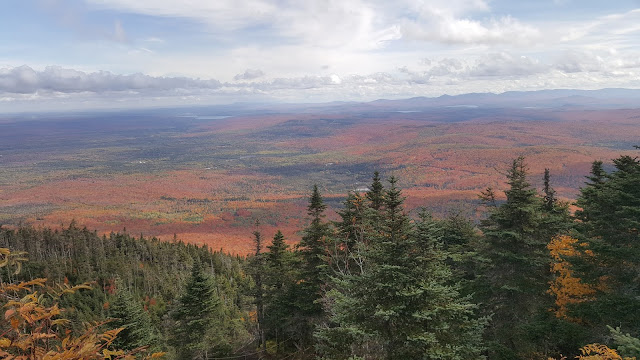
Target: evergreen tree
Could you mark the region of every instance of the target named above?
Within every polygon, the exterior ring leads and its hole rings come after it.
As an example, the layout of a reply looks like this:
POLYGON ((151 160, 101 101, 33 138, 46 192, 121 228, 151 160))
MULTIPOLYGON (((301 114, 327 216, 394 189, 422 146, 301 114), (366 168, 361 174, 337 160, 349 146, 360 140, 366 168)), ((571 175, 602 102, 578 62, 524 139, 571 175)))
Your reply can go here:
POLYGON ((316 184, 314 185, 307 210, 307 214, 311 218, 311 222, 306 229, 298 245, 299 253, 302 264, 297 289, 296 307, 300 311, 299 328, 298 335, 302 343, 310 344, 312 340, 312 334, 315 326, 322 321, 324 313, 320 300, 323 296, 328 268, 326 261, 327 249, 327 237, 330 231, 328 223, 324 221, 326 207, 316 184))
POLYGON ((383 205, 384 201, 384 188, 379 175, 379 171, 375 171, 373 178, 372 183, 369 188, 370 188, 366 195, 367 199, 371 202, 371 207, 375 210, 380 210, 383 205))
POLYGON ((330 239, 329 253, 331 266, 333 271, 341 273, 349 273, 353 271, 358 271, 362 263, 361 259, 362 257, 360 244, 368 241, 367 234, 372 231, 373 221, 377 214, 369 205, 365 198, 359 194, 350 192, 344 202, 344 208, 336 212, 340 217, 340 221, 333 223, 337 233, 330 239))
POLYGON ((620 327, 614 328, 610 326, 606 326, 610 331, 615 347, 619 352, 625 359, 629 358, 634 359, 640 358, 640 339, 634 337, 627 333, 626 334, 621 331, 620 327))
POLYGON ((109 311, 109 317, 114 319, 108 324, 113 328, 123 328, 114 341, 114 347, 126 350, 132 350, 141 347, 149 346, 152 353, 157 351, 159 346, 159 335, 152 324, 150 315, 143 307, 141 302, 136 300, 131 293, 122 287, 122 281, 116 281, 117 291, 115 300, 110 304, 109 311))
POLYGON ((285 241, 284 235, 279 229, 275 234, 271 245, 267 246, 268 251, 265 255, 266 266, 266 270, 269 274, 269 284, 279 289, 285 286, 287 282, 284 276, 276 276, 285 274, 291 259, 289 246, 285 241))
POLYGON ((271 245, 267 246, 268 252, 264 253, 265 259, 265 274, 264 278, 265 290, 264 296, 265 310, 264 321, 268 339, 273 339, 276 343, 276 352, 282 352, 287 345, 286 340, 292 338, 298 338, 297 329, 295 309, 295 287, 297 275, 295 271, 299 264, 294 254, 286 243, 282 233, 279 229, 274 237, 271 245))
POLYGON ((550 304, 546 294, 549 278, 549 258, 546 247, 547 243, 546 239, 540 236, 540 223, 542 202, 526 179, 527 169, 523 156, 514 160, 507 174, 509 188, 505 191, 506 202, 490 209, 489 217, 480 224, 487 242, 486 257, 492 261, 486 276, 491 294, 487 302, 491 306, 492 319, 486 335, 489 340, 489 358, 494 359, 517 359, 538 351, 536 344, 531 341, 530 326, 537 313, 550 304))
POLYGON ((432 220, 434 223, 434 231, 441 240, 443 244, 443 248, 449 255, 447 262, 452 271, 454 280, 461 283, 461 294, 473 296, 473 299, 479 301, 487 298, 487 294, 486 279, 483 277, 489 261, 485 256, 486 252, 484 248, 486 245, 474 223, 460 213, 454 213, 441 220, 432 220))
POLYGON ((543 195, 540 220, 538 226, 540 238, 547 243, 551 242, 552 238, 559 235, 566 235, 572 227, 573 223, 569 210, 569 204, 556 198, 556 192, 551 185, 550 174, 549 169, 545 169, 543 180, 543 195))
POLYGON ((573 259, 582 278, 591 283, 600 290, 594 302, 586 302, 577 307, 578 313, 595 325, 601 337, 600 341, 608 335, 604 325, 621 326, 635 336, 639 335, 640 311, 640 285, 637 280, 640 276, 640 193, 640 163, 637 158, 622 156, 613 160, 615 169, 610 175, 602 171, 602 163, 596 161, 593 166, 590 181, 582 190, 576 204, 581 208, 575 215, 580 221, 576 226, 582 239, 588 244, 588 249, 594 253, 593 258, 573 259))
MULTIPOLYGON (((259 345, 262 346, 263 350, 266 350, 264 315, 264 293, 263 274, 265 270, 264 259, 262 252, 262 234, 257 230, 253 232, 254 238, 255 252, 249 262, 249 267, 250 273, 253 277, 255 283, 254 292, 253 290, 254 303, 256 307, 256 312, 258 329, 259 345)), ((256 227, 260 226, 259 225, 258 221, 256 221, 256 227)))
POLYGON ((216 294, 214 286, 210 278, 204 274, 201 263, 196 262, 193 266, 191 276, 187 282, 185 290, 172 314, 175 325, 172 332, 172 344, 176 349, 178 359, 205 359, 212 354, 228 354, 228 349, 220 348, 214 341, 215 336, 210 332, 218 330, 213 328, 216 323, 216 316, 221 305, 220 300, 216 294))
POLYGON ((320 329, 316 335, 319 340, 319 350, 327 359, 365 358, 386 359, 475 359, 479 358, 482 323, 474 319, 473 306, 459 296, 456 285, 452 283, 451 272, 445 261, 447 257, 439 240, 425 222, 421 222, 415 227, 405 213, 402 206, 404 199, 396 185, 397 181, 393 176, 390 180, 390 188, 385 192, 383 232, 369 235, 373 238, 366 248, 366 263, 363 273, 339 274, 334 278, 335 288, 328 294, 327 301, 332 324, 320 329))

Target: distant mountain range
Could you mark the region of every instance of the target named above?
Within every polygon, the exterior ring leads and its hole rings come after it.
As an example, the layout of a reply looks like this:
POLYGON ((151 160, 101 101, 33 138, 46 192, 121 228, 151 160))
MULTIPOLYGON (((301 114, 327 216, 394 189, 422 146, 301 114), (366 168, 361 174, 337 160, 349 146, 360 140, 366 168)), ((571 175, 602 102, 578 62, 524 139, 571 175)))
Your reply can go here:
MULTIPOLYGON (((499 94, 489 93, 473 93, 457 95, 444 95, 437 97, 417 97, 406 99, 381 99, 369 102, 340 102, 318 103, 288 104, 255 104, 247 103, 210 107, 206 107, 208 111, 215 109, 217 113, 227 112, 231 115, 258 113, 288 113, 292 112, 303 113, 321 112, 325 113, 378 112, 419 112, 435 108, 482 108, 486 109, 497 108, 513 109, 518 108, 537 109, 607 109, 640 108, 640 89, 631 89, 611 88, 596 90, 569 90, 511 91, 499 94)), ((196 114, 201 112, 195 109, 196 114)))
POLYGON ((472 93, 453 96, 447 95, 433 98, 417 97, 404 100, 377 100, 366 104, 374 107, 385 108, 405 108, 405 110, 421 109, 433 107, 447 107, 520 108, 619 108, 627 107, 636 108, 640 105, 640 89, 601 89, 599 90, 552 90, 530 91, 512 91, 499 94, 487 93, 472 93))
POLYGON ((365 113, 388 112, 420 112, 436 108, 444 109, 448 108, 515 109, 550 109, 561 110, 600 109, 598 110, 640 108, 640 89, 609 88, 596 90, 575 90, 569 89, 526 91, 511 91, 497 94, 493 93, 472 93, 457 95, 444 95, 437 97, 416 97, 405 99, 380 99, 369 102, 337 101, 322 103, 275 103, 271 102, 255 103, 236 103, 224 105, 196 106, 177 106, 169 108, 148 108, 126 109, 120 108, 108 109, 69 111, 39 112, 37 114, 58 114, 63 113, 67 116, 81 116, 98 113, 123 113, 151 115, 156 114, 182 116, 208 116, 212 114, 219 116, 238 116, 295 113, 365 113))

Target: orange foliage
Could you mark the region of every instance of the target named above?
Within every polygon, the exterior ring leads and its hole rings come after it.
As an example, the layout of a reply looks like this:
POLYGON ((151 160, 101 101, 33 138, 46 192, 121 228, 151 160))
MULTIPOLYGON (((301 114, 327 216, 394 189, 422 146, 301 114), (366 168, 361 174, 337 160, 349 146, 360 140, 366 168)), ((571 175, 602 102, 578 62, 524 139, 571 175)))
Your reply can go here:
POLYGON ((555 315, 560 318, 575 320, 568 317, 568 305, 582 302, 591 299, 596 292, 595 288, 582 282, 580 278, 574 276, 571 266, 566 257, 587 256, 593 256, 593 252, 589 249, 585 249, 586 243, 578 243, 578 240, 566 235, 561 235, 553 238, 547 247, 553 260, 551 264, 551 270, 556 276, 554 280, 550 282, 550 289, 547 291, 554 296, 556 306, 555 315))
POLYGON ((351 183, 338 165, 347 169, 353 164, 370 164, 369 172, 376 170, 388 175, 392 169, 406 191, 408 208, 435 207, 434 212, 446 209, 452 202, 468 204, 487 186, 502 188, 503 177, 495 168, 503 168, 517 154, 530 158, 532 184, 540 189, 544 168, 550 167, 555 188, 562 198, 574 198, 594 159, 610 159, 620 155, 620 149, 602 145, 636 141, 639 110, 584 111, 580 110, 512 110, 508 114, 494 113, 487 115, 481 112, 468 119, 451 122, 451 114, 431 113, 367 116, 329 113, 273 114, 243 116, 200 123, 197 127, 177 136, 203 139, 226 134, 239 147, 232 149, 242 155, 259 156, 260 162, 247 167, 240 162, 175 164, 160 171, 120 172, 96 160, 96 166, 105 166, 104 172, 85 171, 81 168, 57 170, 35 167, 36 174, 22 168, 25 158, 40 162, 66 160, 65 154, 56 152, 8 156, 3 158, 9 169, 10 181, 4 182, 0 171, 0 223, 15 224, 20 222, 55 228, 74 219, 78 223, 102 233, 126 229, 130 234, 153 236, 169 241, 176 233, 179 239, 237 253, 249 253, 251 246, 251 228, 254 218, 281 230, 293 241, 305 216, 306 198, 312 181, 305 174, 264 172, 262 166, 272 169, 321 164, 326 170, 324 178, 329 190, 322 195, 344 197, 347 191, 365 185, 351 183), (252 136, 277 125, 294 132, 292 136, 276 137, 267 145, 252 136), (323 122, 318 136, 294 136, 296 132, 307 135, 323 122), (244 144, 255 145, 255 152, 244 148, 244 144))
POLYGON ((635 357, 631 358, 626 357, 624 358, 618 354, 616 350, 610 348, 605 345, 599 344, 589 344, 580 349, 581 355, 578 356, 577 359, 582 360, 635 360, 635 357))
MULTIPOLYGON (((74 293, 79 290, 90 288, 88 284, 73 286, 66 284, 50 287, 45 286, 46 279, 34 279, 29 281, 0 285, 0 297, 5 314, 0 320, 0 356, 4 359, 85 360, 112 359, 135 360, 135 354, 143 352, 146 348, 139 348, 127 353, 121 350, 112 349, 111 345, 122 328, 102 332, 98 329, 103 323, 89 324, 82 335, 74 338, 64 327, 69 324, 69 320, 60 317, 64 309, 59 308, 58 303, 48 304, 49 298, 57 299, 64 294, 74 293), (44 290, 41 295, 36 289, 44 290)), ((0 267, 19 264, 27 259, 21 255, 17 256, 5 248, 0 248, 0 267)), ((162 352, 151 354, 146 358, 156 358, 162 356, 162 352)))

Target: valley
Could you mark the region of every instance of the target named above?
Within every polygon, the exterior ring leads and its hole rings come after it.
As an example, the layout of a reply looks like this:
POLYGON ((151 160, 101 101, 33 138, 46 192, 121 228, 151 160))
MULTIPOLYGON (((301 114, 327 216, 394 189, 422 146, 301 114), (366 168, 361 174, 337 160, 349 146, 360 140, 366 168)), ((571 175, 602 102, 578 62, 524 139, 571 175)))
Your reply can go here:
POLYGON ((483 107, 397 103, 338 104, 255 107, 232 106, 82 113, 5 115, 0 117, 0 224, 13 227, 21 223, 58 227, 74 218, 77 223, 100 232, 123 231, 170 240, 175 236, 182 240, 242 254, 249 252, 254 221, 258 218, 265 235, 281 229, 289 242, 296 242, 300 235, 295 232, 304 227, 307 198, 313 184, 318 184, 330 208, 337 209, 348 192, 366 187, 375 169, 385 177, 397 175, 411 211, 424 206, 439 214, 458 211, 477 218, 478 193, 488 186, 503 190, 503 171, 513 158, 523 154, 529 164, 532 184, 540 190, 544 168, 550 168, 554 187, 563 199, 574 199, 594 159, 607 161, 620 155, 638 153, 633 148, 640 138, 640 109, 574 106, 534 108, 494 105, 483 107))

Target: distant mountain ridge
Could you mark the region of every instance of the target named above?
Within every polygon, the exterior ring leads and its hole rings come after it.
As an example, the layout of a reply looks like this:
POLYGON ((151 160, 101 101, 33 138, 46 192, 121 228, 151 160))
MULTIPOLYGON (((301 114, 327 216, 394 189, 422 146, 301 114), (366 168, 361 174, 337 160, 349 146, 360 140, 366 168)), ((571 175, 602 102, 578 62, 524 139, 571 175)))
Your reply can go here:
POLYGON ((607 89, 589 90, 563 89, 527 91, 510 91, 502 93, 470 93, 455 95, 443 95, 436 97, 421 96, 403 99, 379 99, 371 101, 336 101, 317 103, 242 102, 220 105, 192 105, 129 109, 121 108, 69 111, 34 112, 33 114, 63 114, 67 116, 73 114, 82 115, 102 113, 158 114, 180 116, 197 116, 214 114, 220 116, 242 116, 293 113, 313 113, 318 112, 329 113, 380 112, 419 112, 435 108, 458 107, 462 108, 509 109, 527 108, 579 110, 584 109, 623 109, 640 108, 640 89, 606 88, 607 89))
POLYGON ((491 93, 472 93, 457 95, 444 95, 437 97, 417 97, 401 100, 392 100, 382 99, 373 101, 365 104, 379 108, 397 108, 401 107, 405 110, 416 110, 434 107, 445 107, 464 106, 502 108, 594 108, 599 109, 628 107, 635 108, 640 107, 640 89, 631 89, 614 88, 610 89, 590 90, 573 90, 569 89, 526 91, 511 91, 497 94, 491 93))

